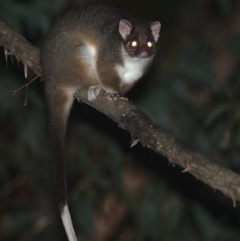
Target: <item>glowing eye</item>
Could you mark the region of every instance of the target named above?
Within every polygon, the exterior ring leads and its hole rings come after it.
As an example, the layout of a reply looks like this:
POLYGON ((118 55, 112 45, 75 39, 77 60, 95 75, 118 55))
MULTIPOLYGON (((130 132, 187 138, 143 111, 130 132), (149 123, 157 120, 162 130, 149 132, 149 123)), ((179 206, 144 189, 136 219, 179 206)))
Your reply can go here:
POLYGON ((153 47, 153 43, 151 42, 147 42, 147 46, 150 48, 153 47))
POLYGON ((136 47, 138 43, 136 42, 138 41, 132 41, 131 44, 132 47, 136 47))

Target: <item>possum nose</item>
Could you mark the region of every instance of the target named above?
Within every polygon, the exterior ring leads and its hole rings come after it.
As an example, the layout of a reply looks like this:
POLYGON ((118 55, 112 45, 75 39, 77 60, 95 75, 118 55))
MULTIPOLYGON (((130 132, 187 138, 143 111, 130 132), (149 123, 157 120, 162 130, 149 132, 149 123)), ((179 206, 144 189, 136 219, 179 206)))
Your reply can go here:
POLYGON ((140 56, 141 58, 145 58, 148 57, 148 53, 144 50, 142 52, 141 50, 140 56))

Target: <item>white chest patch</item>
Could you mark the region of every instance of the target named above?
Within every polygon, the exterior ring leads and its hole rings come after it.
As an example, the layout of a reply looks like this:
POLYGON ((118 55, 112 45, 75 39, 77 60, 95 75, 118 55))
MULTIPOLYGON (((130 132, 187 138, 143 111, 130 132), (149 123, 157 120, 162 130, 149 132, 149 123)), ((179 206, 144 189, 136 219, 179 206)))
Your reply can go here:
POLYGON ((123 65, 116 65, 115 68, 119 76, 123 82, 124 83, 129 84, 133 83, 139 79, 141 78, 144 73, 145 68, 148 64, 151 59, 152 58, 141 58, 133 57, 135 58, 130 57, 126 51, 124 50, 122 50, 124 58, 124 60, 123 65))

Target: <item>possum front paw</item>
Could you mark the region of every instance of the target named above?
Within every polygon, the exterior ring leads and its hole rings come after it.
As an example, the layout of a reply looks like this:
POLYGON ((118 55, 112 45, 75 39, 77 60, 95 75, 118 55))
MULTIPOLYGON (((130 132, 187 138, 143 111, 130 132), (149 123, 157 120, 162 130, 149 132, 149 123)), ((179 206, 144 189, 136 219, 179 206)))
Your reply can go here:
POLYGON ((88 95, 88 100, 90 101, 94 101, 96 99, 100 92, 102 88, 101 85, 94 85, 89 87, 87 95, 88 95))
POLYGON ((118 99, 127 100, 129 99, 125 97, 124 96, 117 93, 107 93, 107 99, 113 101, 118 99))

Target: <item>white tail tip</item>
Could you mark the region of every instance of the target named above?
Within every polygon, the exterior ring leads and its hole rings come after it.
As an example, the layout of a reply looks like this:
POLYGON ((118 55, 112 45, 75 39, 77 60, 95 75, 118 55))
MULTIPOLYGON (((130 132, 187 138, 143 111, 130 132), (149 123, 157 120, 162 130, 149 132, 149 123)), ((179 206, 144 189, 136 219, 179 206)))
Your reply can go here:
POLYGON ((64 227, 67 234, 68 240, 71 241, 77 241, 76 235, 74 230, 71 218, 68 207, 69 206, 65 205, 61 213, 61 216, 64 227))

